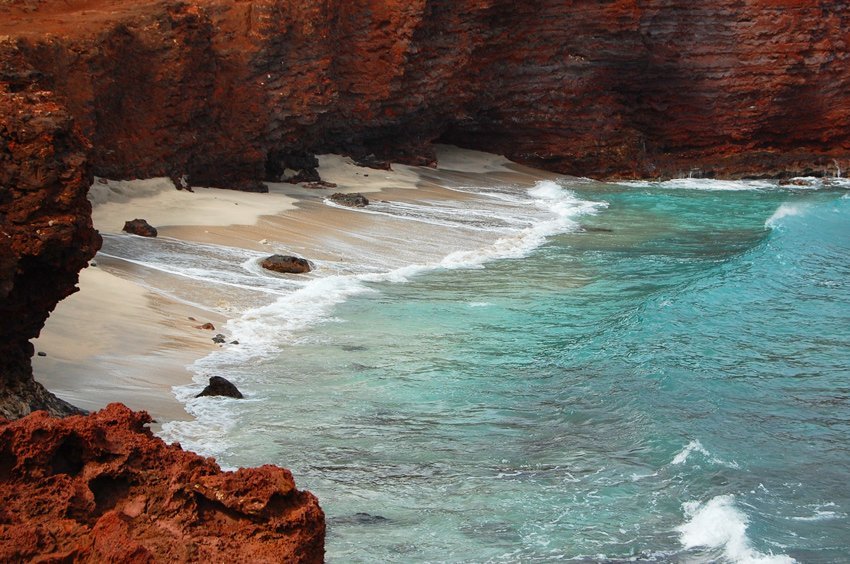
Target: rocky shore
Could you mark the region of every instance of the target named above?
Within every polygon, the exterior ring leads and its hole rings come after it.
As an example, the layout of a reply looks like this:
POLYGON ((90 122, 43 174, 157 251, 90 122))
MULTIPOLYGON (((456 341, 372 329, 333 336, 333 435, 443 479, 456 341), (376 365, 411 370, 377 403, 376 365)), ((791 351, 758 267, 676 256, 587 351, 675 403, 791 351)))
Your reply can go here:
POLYGON ((167 445, 145 428, 151 419, 146 413, 133 412, 119 404, 115 404, 87 417, 50 418, 43 411, 13 422, 0 422, 0 560, 7 562, 33 561, 154 562, 222 561, 315 563, 324 561, 324 515, 312 493, 297 490, 290 471, 271 466, 222 473, 214 461, 181 450, 179 445, 167 445))
MULTIPOLYGON (((117 179, 169 177, 180 187, 211 186, 264 192, 263 180, 278 180, 290 170, 300 179, 321 182, 314 165, 317 152, 339 152, 381 170, 389 161, 434 166, 436 141, 505 154, 514 160, 558 172, 597 177, 710 176, 836 174, 850 167, 850 36, 850 6, 842 2, 730 0, 698 5, 686 0, 656 0, 566 4, 553 0, 517 4, 504 0, 308 3, 287 0, 156 2, 9 0, 0 4, 0 414, 14 420, 40 408, 60 417, 78 412, 34 381, 31 368, 32 344, 58 301, 75 292, 78 275, 101 245, 86 195, 95 175, 117 179)), ((109 557, 111 535, 132 535, 139 517, 153 506, 135 502, 156 466, 150 452, 173 458, 190 484, 197 476, 184 468, 197 464, 207 483, 225 483, 210 463, 158 443, 143 430, 144 416, 114 407, 100 414, 58 422, 39 415, 0 427, 8 441, 0 470, 3 500, 55 491, 66 505, 37 509, 63 531, 85 532, 77 545, 62 540, 56 529, 23 542, 14 525, 30 508, 7 505, 0 515, 0 556, 12 560, 50 552, 60 558, 109 557), (139 439, 132 447, 104 446, 120 428, 139 439), (63 448, 80 454, 70 462, 50 449, 69 436, 78 437, 63 448), (111 456, 124 457, 133 472, 113 461, 111 456), (52 439, 35 441, 35 427, 52 439), (32 457, 47 466, 23 464, 32 457)), ((257 512, 207 484, 202 491, 178 496, 193 518, 271 535, 268 546, 250 555, 277 555, 274 519, 288 519, 289 504, 274 491, 257 512)), ((191 555, 173 553, 164 541, 128 545, 120 557, 201 559, 223 545, 200 542, 191 555)), ((315 500, 310 499, 309 535, 290 550, 309 561, 320 560, 324 523, 315 500)), ((258 470, 258 491, 270 491, 262 481, 285 470, 258 470)), ((155 494, 173 500, 176 489, 155 494)), ((142 537, 160 529, 138 529, 142 537)))

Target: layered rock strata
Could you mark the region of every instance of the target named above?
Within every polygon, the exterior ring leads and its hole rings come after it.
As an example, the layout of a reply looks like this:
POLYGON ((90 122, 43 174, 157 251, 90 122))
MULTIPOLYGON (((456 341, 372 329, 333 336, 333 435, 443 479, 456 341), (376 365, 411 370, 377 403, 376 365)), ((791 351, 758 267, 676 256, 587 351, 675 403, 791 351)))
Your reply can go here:
POLYGON ((90 562, 274 562, 315 563, 324 561, 324 515, 312 493, 297 490, 289 471, 271 466, 222 473, 214 461, 181 450, 178 445, 166 445, 144 426, 151 420, 146 413, 135 413, 120 404, 113 404, 91 416, 54 419, 42 411, 13 422, 0 420, 0 562, 90 562))
POLYGON ((57 93, 93 143, 92 160, 97 173, 108 177, 187 176, 190 183, 249 187, 265 176, 276 177, 293 155, 329 150, 419 164, 433 164, 432 141, 443 140, 506 154, 510 158, 562 172, 598 177, 677 175, 694 171, 708 175, 832 173, 850 163, 850 59, 850 4, 836 0, 613 0, 605 2, 545 0, 514 3, 508 0, 303 2, 291 0, 161 2, 75 1, 56 3, 14 0, 0 7, 0 31, 19 80, 57 93))

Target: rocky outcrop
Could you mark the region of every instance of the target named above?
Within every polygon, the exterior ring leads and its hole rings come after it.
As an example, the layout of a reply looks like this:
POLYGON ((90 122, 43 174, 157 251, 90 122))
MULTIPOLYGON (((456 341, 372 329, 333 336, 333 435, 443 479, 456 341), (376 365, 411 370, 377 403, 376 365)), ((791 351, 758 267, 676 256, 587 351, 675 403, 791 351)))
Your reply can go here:
POLYGON ((56 415, 65 415, 79 411, 55 397, 33 380, 30 359, 34 351, 29 339, 37 337, 48 315, 60 300, 77 290, 78 273, 94 255, 102 242, 91 224, 91 207, 85 196, 93 178, 85 157, 89 148, 74 126, 72 116, 47 92, 16 92, 13 84, 0 82, 0 417, 19 417, 37 409, 45 409, 56 415))
POLYGON ((310 152, 339 151, 369 162, 396 161, 427 165, 435 162, 431 142, 441 140, 502 153, 513 159, 562 172, 598 177, 620 176, 781 174, 785 171, 822 173, 850 166, 850 37, 850 4, 836 0, 717 0, 614 0, 606 2, 546 0, 519 3, 506 0, 300 2, 293 0, 146 2, 107 0, 56 3, 13 0, 0 5, 1 60, 17 82, 57 92, 93 143, 92 161, 98 174, 116 178, 154 176, 186 177, 192 185, 254 187, 261 178, 279 178, 288 165, 311 175, 310 152))
POLYGON ((101 562, 279 562, 312 563, 323 562, 325 525, 323 513, 312 493, 297 490, 290 471, 271 466, 222 473, 215 461, 182 451, 178 445, 167 445, 144 426, 151 420, 145 412, 135 413, 120 404, 114 404, 90 416, 53 419, 40 412, 14 422, 0 421, 0 561, 101 562))
POLYGON ((213 376, 209 378, 209 384, 195 397, 220 396, 241 399, 243 398, 243 394, 238 390, 236 386, 226 379, 218 376, 213 376))

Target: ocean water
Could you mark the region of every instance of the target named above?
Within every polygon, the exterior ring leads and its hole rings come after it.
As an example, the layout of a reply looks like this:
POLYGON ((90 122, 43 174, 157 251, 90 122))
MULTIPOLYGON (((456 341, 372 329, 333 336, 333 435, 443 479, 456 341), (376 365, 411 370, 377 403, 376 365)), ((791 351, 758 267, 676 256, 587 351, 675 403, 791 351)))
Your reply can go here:
POLYGON ((197 383, 174 390, 197 420, 165 424, 163 437, 217 458, 225 468, 272 463, 291 468, 299 486, 317 493, 328 519, 327 555, 329 562, 488 562, 619 561, 768 563, 849 561, 850 550, 850 184, 814 182, 812 187, 783 187, 771 182, 681 181, 609 184, 577 179, 523 186, 502 182, 450 185, 459 198, 378 202, 366 209, 341 211, 374 223, 358 245, 327 238, 340 259, 316 261, 317 270, 306 278, 268 275, 256 266, 260 253, 232 248, 118 236, 108 236, 104 252, 163 274, 159 290, 188 301, 202 296, 234 316, 224 333, 239 341, 196 363, 197 383), (247 399, 191 398, 211 373, 235 381, 247 399), (197 281, 198 295, 182 296, 167 283, 168 275, 197 281))

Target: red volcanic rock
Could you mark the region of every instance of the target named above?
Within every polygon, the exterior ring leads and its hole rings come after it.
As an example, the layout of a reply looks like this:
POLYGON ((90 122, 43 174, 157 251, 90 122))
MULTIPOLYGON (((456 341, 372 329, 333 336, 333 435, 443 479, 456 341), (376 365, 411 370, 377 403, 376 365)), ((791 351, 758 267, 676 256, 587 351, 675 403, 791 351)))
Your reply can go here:
POLYGON ((167 445, 144 427, 151 419, 145 412, 135 413, 120 404, 112 404, 98 413, 57 420, 39 412, 14 422, 0 422, 0 561, 178 562, 195 561, 222 562, 323 562, 324 515, 312 493, 297 490, 289 471, 272 466, 223 473, 213 460, 183 451, 178 445, 167 445))
POLYGON ((294 0, 154 2, 94 0, 77 3, 11 1, 0 5, 0 36, 9 36, 0 56, 16 85, 55 91, 93 142, 92 160, 98 175, 116 178, 187 174, 190 184, 248 187, 261 178, 279 178, 290 157, 333 150, 378 163, 389 159, 416 164, 434 164, 433 141, 441 140, 502 153, 514 159, 553 170, 596 177, 673 175, 688 172, 725 176, 825 171, 850 166, 850 4, 837 0, 645 0, 513 2, 508 0, 303 2, 294 0))
POLYGON ((58 399, 33 380, 30 360, 34 348, 28 340, 37 337, 47 317, 59 300, 77 291, 78 273, 94 255, 102 241, 90 222, 91 207, 85 196, 93 178, 86 160, 87 145, 74 126, 72 116, 47 92, 15 92, 15 84, 3 82, 0 75, 0 417, 19 417, 37 409, 46 409, 55 414, 77 413, 77 409, 58 399))

